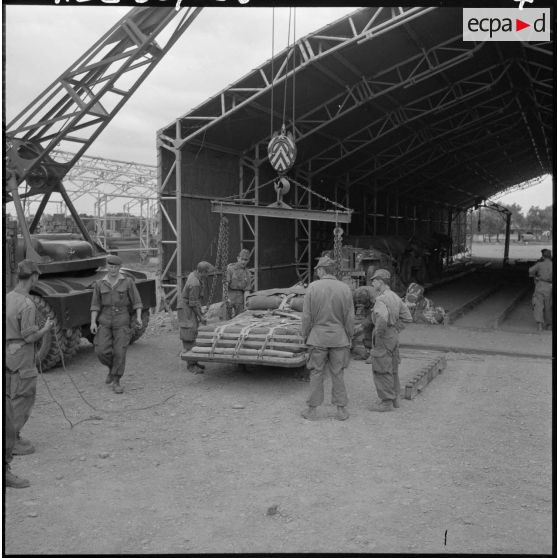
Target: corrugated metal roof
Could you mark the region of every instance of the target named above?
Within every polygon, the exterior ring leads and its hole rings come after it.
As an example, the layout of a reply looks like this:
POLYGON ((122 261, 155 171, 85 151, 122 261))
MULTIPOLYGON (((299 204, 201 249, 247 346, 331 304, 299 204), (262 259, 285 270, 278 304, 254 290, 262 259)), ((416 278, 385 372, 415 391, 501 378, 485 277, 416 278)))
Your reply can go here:
POLYGON ((159 140, 177 145, 192 145, 250 156, 259 164, 268 166, 266 148, 272 133, 285 121, 287 130, 294 131, 298 151, 296 164, 313 178, 359 185, 371 191, 395 191, 403 197, 464 209, 514 185, 552 172, 554 125, 554 43, 462 42, 462 9, 450 8, 368 8, 363 8, 303 38, 238 81, 159 131, 159 140))

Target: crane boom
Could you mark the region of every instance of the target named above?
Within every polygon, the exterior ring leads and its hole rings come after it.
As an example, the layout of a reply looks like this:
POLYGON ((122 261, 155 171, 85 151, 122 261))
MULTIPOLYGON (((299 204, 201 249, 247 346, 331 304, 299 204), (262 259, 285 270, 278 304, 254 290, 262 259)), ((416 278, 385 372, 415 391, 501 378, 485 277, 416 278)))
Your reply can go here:
POLYGON ((15 173, 18 184, 27 181, 28 191, 19 197, 49 193, 61 186, 61 180, 109 123, 157 64, 197 16, 202 8, 185 7, 180 10, 173 8, 138 8, 131 10, 18 115, 7 125, 6 140, 7 167, 15 173), (62 144, 78 146, 71 161, 57 162, 51 157, 53 150, 60 149, 62 144), (180 16, 177 24, 161 45, 155 40, 178 15, 180 16))
MULTIPOLYGON (((94 240, 74 207, 61 181, 196 17, 203 8, 134 8, 106 33, 7 126, 5 150, 6 169, 3 202, 13 201, 19 223, 10 226, 5 239, 8 265, 5 284, 13 287, 17 273, 17 262, 26 258, 38 263, 42 278, 34 284, 32 295, 39 309, 39 319, 54 318, 56 335, 43 339, 37 351, 37 357, 44 371, 76 353, 81 336, 89 337, 90 307, 93 281, 103 276, 107 251, 94 240), (64 233, 34 233, 52 192, 60 194, 82 236, 64 233), (42 196, 39 207, 30 225, 27 223, 21 200, 30 196, 42 196), (62 144, 75 146, 69 158, 61 150, 62 144), (24 181, 27 187, 20 188, 24 181)), ((143 273, 122 268, 121 272, 133 278, 142 300, 142 327, 132 335, 132 342, 144 332, 149 319, 149 309, 156 305, 156 284, 143 273)))

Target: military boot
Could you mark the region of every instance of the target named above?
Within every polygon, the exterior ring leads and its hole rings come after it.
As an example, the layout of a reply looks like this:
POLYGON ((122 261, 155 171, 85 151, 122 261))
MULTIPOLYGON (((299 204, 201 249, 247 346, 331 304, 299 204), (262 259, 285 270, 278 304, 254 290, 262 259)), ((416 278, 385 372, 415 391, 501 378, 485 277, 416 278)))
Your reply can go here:
POLYGON ((316 407, 310 406, 308 408, 303 411, 302 410, 301 416, 306 419, 311 421, 318 420, 318 416, 316 407))
POLYGON ((400 406, 400 397, 398 396, 392 400, 393 406, 395 408, 399 408, 400 406))
POLYGON ((382 401, 378 403, 373 404, 369 409, 370 411, 381 412, 388 412, 393 410, 393 408, 391 400, 385 400, 387 401, 382 401))
POLYGON ((344 406, 337 406, 337 408, 336 419, 342 421, 346 420, 349 418, 349 414, 344 406))
POLYGON ((114 378, 110 372, 109 372, 105 380, 105 383, 110 385, 111 384, 113 383, 114 379, 114 378))
POLYGON ((29 480, 23 478, 18 476, 11 472, 9 465, 5 471, 5 483, 6 487, 19 488, 25 488, 30 486, 29 480))
POLYGON ((18 456, 27 455, 31 454, 35 452, 35 448, 32 443, 28 440, 21 437, 18 432, 12 453, 12 454, 18 456))
POLYGON ((122 394, 124 390, 123 391, 123 387, 120 384, 120 379, 119 377, 115 377, 113 383, 113 390, 115 393, 122 394))
POLYGON ((199 366, 197 362, 189 362, 187 366, 187 370, 192 373, 195 374, 203 374, 204 370, 199 366))

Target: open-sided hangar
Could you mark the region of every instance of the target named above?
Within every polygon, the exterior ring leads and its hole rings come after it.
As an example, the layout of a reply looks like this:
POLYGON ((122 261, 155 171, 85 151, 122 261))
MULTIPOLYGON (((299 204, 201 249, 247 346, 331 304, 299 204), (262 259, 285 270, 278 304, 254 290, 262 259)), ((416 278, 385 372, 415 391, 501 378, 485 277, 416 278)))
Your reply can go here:
POLYGON ((486 199, 513 186, 553 172, 554 134, 554 42, 463 42, 461 8, 408 7, 365 7, 293 43, 242 78, 158 132, 158 191, 161 220, 161 284, 171 300, 198 261, 215 259, 220 220, 219 208, 229 215, 232 262, 240 246, 251 249, 258 288, 278 287, 311 278, 311 270, 321 251, 332 247, 335 221, 345 229, 345 236, 395 235, 418 236, 439 232, 451 237, 455 254, 462 245, 466 212, 486 199), (297 145, 295 165, 285 174, 292 188, 281 200, 299 211, 285 210, 289 219, 272 216, 279 210, 265 207, 277 200, 275 185, 278 175, 268 160, 268 142, 284 123, 297 145), (215 200, 226 200, 225 204, 210 203, 215 200))

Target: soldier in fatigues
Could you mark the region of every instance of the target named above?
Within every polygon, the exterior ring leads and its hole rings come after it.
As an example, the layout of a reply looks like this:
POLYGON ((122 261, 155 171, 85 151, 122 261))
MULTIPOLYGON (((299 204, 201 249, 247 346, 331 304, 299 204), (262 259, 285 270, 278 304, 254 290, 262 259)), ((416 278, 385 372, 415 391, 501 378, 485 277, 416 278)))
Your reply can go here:
POLYGON ((29 418, 35 400, 38 371, 35 362, 35 345, 55 324, 49 317, 41 329, 36 323, 36 307, 29 295, 31 289, 38 280, 40 272, 36 263, 30 260, 24 260, 18 264, 18 284, 6 297, 5 340, 5 394, 4 401, 6 412, 6 426, 4 434, 5 449, 4 464, 6 486, 20 488, 29 486, 29 480, 18 477, 10 471, 10 463, 13 455, 25 455, 35 452, 33 445, 19 436, 19 432, 29 418))
POLYGON ((553 270, 553 263, 551 257, 551 251, 547 249, 541 250, 542 256, 542 260, 530 267, 528 272, 530 277, 534 277, 535 283, 535 288, 532 299, 534 318, 537 323, 538 330, 541 331, 552 323, 552 292, 553 270))
POLYGON ((371 364, 371 358, 369 355, 372 345, 372 337, 374 326, 372 319, 372 309, 374 305, 374 289, 370 286, 360 286, 353 292, 353 298, 355 305, 361 307, 361 311, 364 317, 362 322, 355 328, 353 340, 362 334, 362 339, 367 355, 366 363, 371 364))
POLYGON ((127 347, 130 342, 132 334, 131 312, 136 311, 136 327, 142 328, 141 314, 143 306, 139 293, 133 279, 125 276, 120 273, 122 261, 118 256, 110 255, 107 258, 107 274, 101 279, 95 282, 90 309, 91 313, 91 320, 90 331, 95 336, 94 341, 95 351, 100 362, 109 368, 105 383, 112 384, 114 393, 123 393, 123 388, 120 383, 125 367, 127 347))
MULTIPOLYGON (((208 274, 213 271, 213 266, 206 261, 202 261, 197 264, 197 269, 189 274, 181 295, 177 303, 177 314, 180 330, 180 338, 182 342, 184 352, 189 351, 193 346, 197 335, 199 324, 205 325, 206 321, 202 313, 202 306, 207 303, 207 295, 206 278, 208 274)), ((193 361, 188 361, 187 369, 195 374, 200 374, 204 372, 205 366, 193 361)))
POLYGON ((373 344, 371 352, 373 377, 380 403, 371 407, 372 411, 389 411, 399 407, 400 393, 400 385, 398 373, 398 366, 400 362, 399 349, 399 333, 404 327, 402 322, 412 322, 412 317, 409 310, 398 295, 392 291, 389 286, 391 275, 386 269, 378 269, 372 279, 372 286, 375 291, 375 301, 372 313, 372 319, 374 323, 373 344))
POLYGON ((228 297, 227 304, 230 313, 229 318, 230 318, 244 311, 245 307, 245 293, 250 291, 251 287, 251 278, 247 266, 250 256, 250 252, 246 249, 242 249, 237 258, 237 262, 229 264, 226 269, 225 282, 227 286, 228 297))
POLYGON ((309 284, 304 298, 302 320, 302 334, 309 349, 307 367, 310 372, 310 395, 307 400, 308 408, 301 413, 305 419, 314 420, 318 419, 317 408, 324 400, 324 375, 329 371, 332 383, 332 404, 337 406, 337 420, 346 420, 349 416, 346 410, 348 399, 344 379, 344 369, 348 366, 350 359, 350 346, 354 328, 354 309, 351 291, 348 285, 338 280, 333 274, 335 270, 335 261, 327 257, 321 257, 315 269, 319 279, 309 284))

